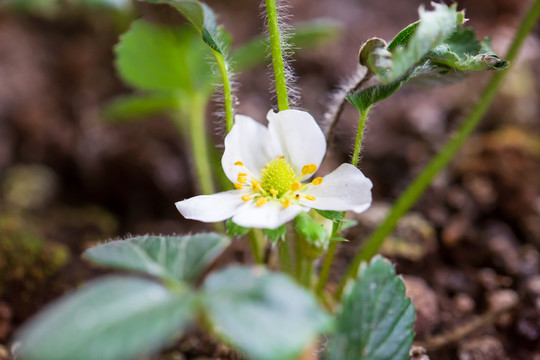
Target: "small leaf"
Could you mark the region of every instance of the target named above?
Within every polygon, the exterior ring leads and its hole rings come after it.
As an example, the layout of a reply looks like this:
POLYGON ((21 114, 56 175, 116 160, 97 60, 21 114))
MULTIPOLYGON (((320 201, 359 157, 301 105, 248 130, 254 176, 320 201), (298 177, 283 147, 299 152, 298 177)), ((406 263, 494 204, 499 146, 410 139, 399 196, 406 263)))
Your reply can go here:
POLYGON ((371 72, 376 74, 383 73, 392 69, 392 55, 387 49, 386 42, 382 39, 376 37, 368 40, 361 46, 359 54, 359 63, 364 66, 368 67, 371 72))
POLYGON ((397 46, 402 47, 406 46, 409 40, 417 28, 421 21, 417 21, 409 25, 404 29, 398 33, 390 43, 387 48, 388 51, 393 51, 397 46))
POLYGON ((232 237, 235 236, 242 236, 248 233, 251 229, 249 228, 243 227, 233 222, 231 218, 226 221, 226 231, 228 235, 232 237))
MULTIPOLYGON (((341 29, 341 25, 334 20, 326 18, 320 18, 312 20, 298 23, 294 25, 290 32, 288 42, 293 48, 301 49, 315 48, 327 41, 334 39, 339 33, 341 29)), ((269 44, 266 36, 258 36, 236 49, 233 53, 231 62, 236 70, 243 71, 264 63, 268 53, 269 44)))
POLYGON ((354 220, 346 219, 343 223, 341 229, 343 231, 352 227, 356 226, 358 223, 358 222, 354 220))
POLYGON ((320 210, 316 209, 316 212, 325 218, 331 220, 335 222, 340 222, 344 220, 344 218, 343 213, 339 211, 325 210, 320 210))
POLYGON ((388 97, 398 90, 401 85, 403 81, 398 81, 388 84, 377 84, 350 95, 347 96, 347 100, 354 105, 356 109, 360 112, 364 111, 378 102, 388 97))
POLYGON ((332 237, 330 241, 339 242, 349 242, 349 240, 345 238, 337 237, 333 238, 332 237))
POLYGON ((379 256, 375 256, 369 265, 363 264, 358 278, 349 293, 347 293, 343 301, 343 307, 337 318, 337 332, 331 336, 329 343, 329 359, 334 360, 407 360, 414 334, 412 329, 415 317, 414 307, 410 300, 405 297, 405 287, 400 277, 396 276, 393 266, 379 256))
POLYGON ((79 290, 65 296, 48 307, 25 325, 16 336, 21 344, 19 352, 21 358, 29 360, 37 359, 42 360, 107 360, 130 359, 154 352, 180 335, 188 322, 192 320, 194 308, 194 298, 190 293, 174 294, 161 285, 149 280, 127 277, 114 276, 91 282, 79 290))
POLYGON ((179 109, 180 105, 178 95, 173 92, 157 92, 149 94, 138 94, 128 95, 117 98, 106 104, 102 110, 102 114, 105 119, 109 121, 129 121, 147 117, 158 113, 162 113, 174 109, 179 109))
POLYGON ((296 216, 295 220, 295 226, 298 232, 310 242, 312 243, 323 242, 327 242, 329 235, 326 229, 315 221, 311 216, 303 212, 296 216))
POLYGON ((215 78, 210 66, 206 60, 209 51, 191 29, 151 24, 141 20, 136 20, 132 25, 129 31, 122 35, 119 43, 115 48, 117 70, 124 81, 131 86, 141 90, 160 91, 180 90, 190 94, 197 92, 210 93, 214 88, 213 83, 215 78))
POLYGON ((138 271, 169 280, 182 281, 193 281, 224 249, 230 243, 227 237, 214 233, 204 233, 195 235, 175 236, 139 236, 123 240, 112 241, 86 250, 83 254, 83 258, 96 264, 121 269, 138 271))
POLYGON ((327 330, 332 322, 332 318, 322 311, 312 294, 294 283, 290 278, 282 274, 268 272, 262 267, 247 268, 247 267, 232 266, 209 276, 203 286, 203 300, 207 314, 219 336, 254 360, 296 360, 300 354, 315 338, 319 334, 327 330))
POLYGON ((286 224, 283 225, 275 229, 263 229, 263 233, 270 239, 270 241, 274 243, 280 239, 285 239, 285 237, 287 233, 287 229, 286 224))

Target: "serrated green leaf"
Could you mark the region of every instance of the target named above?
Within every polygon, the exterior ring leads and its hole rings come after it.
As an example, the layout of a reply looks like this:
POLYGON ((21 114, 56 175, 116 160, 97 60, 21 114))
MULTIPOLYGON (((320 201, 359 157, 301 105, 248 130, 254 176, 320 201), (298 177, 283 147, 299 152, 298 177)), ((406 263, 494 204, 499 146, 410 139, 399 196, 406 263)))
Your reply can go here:
MULTIPOLYGON (((290 32, 290 37, 287 42, 293 47, 300 50, 317 47, 327 41, 334 39, 339 33, 341 29, 341 25, 334 20, 326 18, 321 18, 298 23, 294 25, 290 32)), ((243 71, 264 63, 267 58, 269 45, 267 36, 258 36, 236 49, 233 53, 231 62, 236 70, 243 71)))
POLYGON ((415 315, 414 307, 410 300, 405 297, 405 287, 400 277, 396 276, 393 266, 379 256, 375 256, 369 265, 363 264, 358 278, 343 300, 343 308, 337 316, 337 331, 329 338, 329 360, 406 360, 414 337, 413 326, 415 315))
POLYGON ((194 235, 176 236, 139 236, 110 242, 90 248, 83 253, 83 258, 99 265, 122 269, 138 271, 168 280, 183 281, 192 281, 230 244, 227 237, 214 233, 203 233, 194 235))
POLYGON ((122 35, 119 43, 115 48, 117 70, 122 79, 131 86, 140 90, 161 91, 183 91, 188 94, 199 93, 210 93, 214 88, 213 84, 215 77, 206 59, 209 53, 208 49, 200 40, 194 31, 188 28, 176 27, 151 24, 141 20, 136 20, 132 25, 129 31, 122 35))
POLYGON ((385 84, 392 83, 401 79, 432 49, 446 39, 463 21, 463 16, 458 13, 456 9, 456 5, 448 6, 444 4, 432 3, 434 9, 431 11, 427 11, 421 6, 419 10, 420 22, 416 28, 410 34, 405 46, 396 46, 392 52, 392 65, 391 70, 385 71, 385 69, 372 69, 373 72, 377 74, 380 81, 385 84))
POLYGON ((285 237, 287 233, 287 229, 286 224, 283 225, 275 229, 263 229, 263 233, 268 237, 270 241, 274 243, 280 239, 285 239, 285 237))
POLYGON ((360 112, 362 112, 376 103, 388 97, 398 90, 401 85, 404 82, 400 80, 393 83, 387 84, 377 84, 350 95, 347 96, 347 100, 360 112))
POLYGON ((180 102, 177 95, 173 92, 155 92, 147 94, 138 94, 128 95, 117 98, 106 104, 102 110, 102 116, 108 121, 128 121, 135 120, 171 110, 180 108, 180 102))
POLYGON ((339 211, 325 210, 320 210, 316 209, 316 212, 325 218, 331 220, 335 222, 340 222, 344 220, 344 218, 343 213, 339 211))
POLYGON ((16 336, 21 345, 18 352, 21 358, 28 360, 112 360, 131 359, 154 352, 180 335, 188 322, 192 319, 194 311, 194 298, 190 293, 178 294, 172 293, 160 284, 148 280, 128 277, 115 276, 94 281, 86 285, 81 289, 65 296, 48 307, 24 325, 16 336))
POLYGON ((420 23, 420 21, 416 21, 408 26, 398 33, 390 43, 387 48, 388 51, 392 51, 397 47, 399 46, 404 48, 420 23))
POLYGON ((195 0, 145 0, 151 3, 168 4, 180 12, 194 27, 201 35, 203 40, 210 48, 224 55, 225 51, 221 42, 221 31, 223 31, 217 24, 215 15, 211 8, 206 5, 195 0))
POLYGON ((248 233, 251 229, 249 228, 243 227, 235 223, 229 218, 226 222, 226 231, 228 235, 232 237, 235 236, 242 236, 248 233))
POLYGON ((209 276, 203 285, 203 300, 206 312, 218 335, 253 360, 296 360, 300 354, 315 338, 319 334, 327 330, 332 323, 332 318, 321 309, 312 294, 294 283, 290 278, 282 274, 269 272, 261 267, 246 268, 246 267, 233 266, 209 276))

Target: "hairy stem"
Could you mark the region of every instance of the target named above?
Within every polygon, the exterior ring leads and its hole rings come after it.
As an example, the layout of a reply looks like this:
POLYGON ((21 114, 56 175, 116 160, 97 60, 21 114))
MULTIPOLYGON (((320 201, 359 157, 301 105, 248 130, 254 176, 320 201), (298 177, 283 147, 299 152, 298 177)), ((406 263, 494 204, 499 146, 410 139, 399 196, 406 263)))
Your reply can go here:
POLYGON ((267 15, 273 66, 274 71, 275 83, 278 105, 280 111, 289 109, 289 103, 287 89, 286 77, 284 60, 282 46, 282 41, 279 28, 278 15, 276 7, 276 0, 266 0, 266 7, 267 15))
POLYGON ((278 253, 279 263, 280 270, 288 274, 293 275, 293 269, 289 242, 283 239, 279 239, 277 242, 278 253))
POLYGON ((360 113, 359 124, 358 124, 356 141, 355 142, 355 146, 351 162, 351 165, 358 166, 360 150, 361 150, 361 145, 363 138, 364 131, 367 118, 372 107, 373 106, 369 106, 360 113))
POLYGON ((327 283, 330 273, 330 272, 338 245, 339 241, 331 241, 329 245, 319 276, 316 287, 316 293, 320 296, 322 295, 327 283))
POLYGON ((234 122, 234 118, 233 99, 230 75, 227 63, 223 55, 213 49, 213 53, 216 59, 221 74, 223 86, 224 99, 225 111, 226 129, 227 133, 231 130, 234 122))
MULTIPOLYGON (((340 299, 348 280, 356 277, 361 263, 368 260, 377 253, 386 238, 394 229, 400 219, 426 190, 435 176, 449 163, 478 124, 489 107, 501 84, 508 70, 508 69, 496 73, 485 88, 480 98, 456 133, 415 179, 395 203, 383 222, 368 239, 345 273, 336 292, 336 298, 340 299)), ((540 0, 535 0, 515 36, 505 58, 510 62, 514 60, 526 37, 530 32, 540 14, 540 0)))

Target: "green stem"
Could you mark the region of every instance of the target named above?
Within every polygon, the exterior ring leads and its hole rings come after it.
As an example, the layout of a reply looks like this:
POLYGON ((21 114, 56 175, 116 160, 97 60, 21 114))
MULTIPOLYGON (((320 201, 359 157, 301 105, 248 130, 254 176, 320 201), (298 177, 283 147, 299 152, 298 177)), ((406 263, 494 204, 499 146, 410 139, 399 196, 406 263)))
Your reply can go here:
POLYGON ((279 263, 280 270, 293 276, 293 269, 289 242, 283 239, 279 239, 277 245, 278 249, 278 253, 279 263))
POLYGON ((263 264, 264 260, 264 236, 261 229, 253 228, 248 234, 253 255, 254 259, 257 264, 263 264))
MULTIPOLYGON (((191 100, 190 109, 189 130, 193 160, 195 167, 198 184, 200 192, 206 195, 215 193, 215 189, 213 181, 213 177, 210 160, 210 155, 208 149, 208 139, 205 124, 205 116, 207 101, 207 97, 200 95, 194 95, 191 100)), ((214 227, 216 231, 223 233, 225 229, 222 223, 214 223, 214 227)))
POLYGON ((207 102, 205 97, 198 95, 194 95, 191 100, 190 109, 190 121, 189 128, 193 159, 200 189, 199 189, 202 194, 211 194, 216 193, 212 179, 212 173, 211 166, 209 161, 208 142, 205 124, 205 114, 207 102))
POLYGON ((289 109, 289 105, 287 89, 286 77, 281 38, 280 33, 278 19, 278 15, 276 7, 276 0, 266 0, 266 6, 270 39, 272 57, 278 106, 280 111, 289 109))
POLYGON ((319 278, 316 287, 316 292, 318 295, 322 295, 327 283, 335 255, 339 242, 337 241, 331 241, 329 245, 319 276, 319 278))
POLYGON ((351 164, 355 166, 358 166, 360 150, 361 150, 361 145, 363 138, 364 130, 367 118, 372 107, 372 105, 363 110, 360 114, 359 122, 357 131, 357 135, 352 159, 351 164))
MULTIPOLYGON (((449 140, 443 148, 409 186, 396 202, 383 222, 367 240, 361 250, 356 256, 344 275, 336 292, 336 298, 340 299, 348 280, 356 277, 361 263, 368 260, 376 254, 387 236, 393 231, 399 220, 417 200, 430 184, 433 178, 447 165, 476 127, 489 107, 501 84, 508 70, 508 69, 496 73, 482 93, 479 100, 458 130, 456 135, 449 140)), ((515 59, 525 39, 532 29, 537 19, 540 15, 540 0, 535 0, 520 27, 507 53, 506 59, 511 62, 515 59)))
POLYGON ((304 257, 303 262, 301 278, 301 282, 306 288, 307 289, 311 289, 312 280, 313 276, 314 262, 306 257, 304 257))
POLYGON ((230 77, 227 64, 223 55, 217 51, 213 50, 214 55, 221 73, 223 85, 224 99, 225 110, 226 128, 227 133, 231 130, 234 122, 233 98, 230 77))

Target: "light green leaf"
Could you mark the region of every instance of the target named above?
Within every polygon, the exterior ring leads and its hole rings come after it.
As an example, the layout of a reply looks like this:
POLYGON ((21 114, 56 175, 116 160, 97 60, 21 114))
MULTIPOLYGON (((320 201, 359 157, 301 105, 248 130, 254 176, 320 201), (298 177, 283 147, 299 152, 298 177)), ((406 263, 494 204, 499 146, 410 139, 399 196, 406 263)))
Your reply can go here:
POLYGON ((209 276, 203 285, 203 299, 207 315, 219 336, 254 360, 296 360, 300 354, 315 338, 319 334, 327 330, 332 323, 332 318, 321 309, 312 294, 294 283, 290 278, 282 274, 269 272, 261 267, 246 267, 233 266, 209 276))
POLYGON ((227 237, 214 233, 203 233, 194 235, 176 236, 139 236, 123 240, 112 241, 86 250, 83 254, 83 258, 96 264, 121 269, 138 271, 169 280, 182 281, 192 281, 230 244, 227 237))
MULTIPOLYGON (((291 30, 288 42, 293 48, 301 50, 311 48, 315 48, 335 38, 340 32, 341 28, 341 24, 332 19, 326 18, 320 18, 295 24, 291 30)), ((267 58, 269 45, 267 36, 258 36, 256 37, 233 52, 231 62, 236 70, 243 71, 264 63, 265 59, 267 58)))
POLYGON ((127 277, 114 276, 94 281, 88 284, 81 289, 65 296, 51 305, 27 323, 16 336, 21 345, 19 352, 21 358, 27 360, 114 360, 131 359, 154 352, 180 335, 188 322, 193 318, 194 298, 190 293, 178 294, 172 293, 163 286, 149 280, 127 277))
POLYGON ((283 225, 275 229, 263 229, 263 233, 270 239, 270 241, 274 243, 280 239, 285 239, 285 237, 287 233, 287 229, 286 224, 283 225))
POLYGON ((128 95, 117 98, 106 104, 102 111, 102 116, 109 121, 129 121, 147 117, 158 113, 162 113, 171 110, 180 108, 179 95, 173 92, 156 92, 147 94, 138 94, 128 95))
POLYGON ((217 24, 215 15, 211 8, 206 5, 195 0, 145 0, 148 2, 154 3, 169 4, 181 13, 194 27, 202 36, 203 41, 212 49, 224 55, 225 50, 221 40, 222 36, 221 32, 223 31, 217 24))
POLYGON ((232 237, 235 236, 242 236, 248 233, 251 229, 249 228, 243 227, 233 222, 231 218, 226 221, 226 231, 228 235, 232 237))
POLYGON ((412 329, 415 317, 414 307, 410 300, 405 297, 405 287, 400 277, 396 276, 394 268, 390 263, 379 256, 375 256, 369 265, 363 264, 359 275, 350 292, 345 295, 341 312, 337 316, 337 331, 329 338, 329 360, 406 360, 413 340, 414 334, 412 329))
MULTIPOLYGON (((407 40, 405 46, 396 46, 392 52, 392 66, 390 71, 386 68, 371 70, 377 74, 381 82, 387 84, 392 83, 400 79, 408 73, 429 51, 449 37, 452 32, 463 22, 463 14, 457 12, 456 5, 448 6, 444 4, 432 3, 435 9, 431 11, 427 11, 421 6, 419 10, 420 20, 419 26, 412 30, 412 34, 403 37, 407 40)), ((400 43, 405 43, 404 39, 400 39, 400 43)))
POLYGON ((134 21, 129 31, 122 35, 120 42, 115 48, 116 60, 116 65, 119 74, 124 81, 131 86, 141 90, 160 91, 181 90, 189 94, 198 92, 209 93, 214 89, 213 84, 215 77, 206 59, 209 53, 208 49, 200 40, 194 31, 188 28, 175 27, 151 24, 141 20, 134 21))

